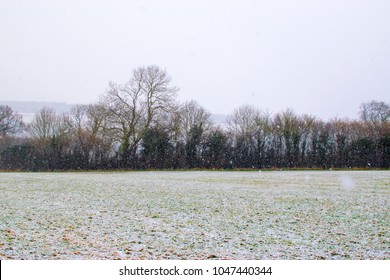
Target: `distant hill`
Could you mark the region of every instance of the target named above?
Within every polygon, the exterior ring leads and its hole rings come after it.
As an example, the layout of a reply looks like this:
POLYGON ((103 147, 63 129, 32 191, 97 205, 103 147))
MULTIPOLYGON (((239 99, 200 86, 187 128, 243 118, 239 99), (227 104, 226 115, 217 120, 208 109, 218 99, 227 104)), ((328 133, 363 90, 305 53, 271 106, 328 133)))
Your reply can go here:
MULTIPOLYGON (((6 105, 10 106, 13 110, 22 115, 25 122, 29 122, 33 119, 34 114, 44 107, 48 107, 54 109, 58 113, 69 112, 71 108, 75 106, 75 104, 71 104, 60 102, 43 102, 21 101, 0 101, 0 105, 6 105)), ((212 119, 215 124, 224 127, 226 123, 226 115, 220 114, 212 114, 212 119)))
POLYGON ((63 103, 57 102, 43 102, 21 101, 0 101, 1 106, 2 105, 6 105, 10 106, 13 110, 21 114, 28 113, 35 113, 37 112, 44 107, 46 107, 53 108, 57 113, 65 112, 69 111, 74 105, 74 104, 63 103))
POLYGON ((75 105, 73 104, 64 103, 56 102, 43 102, 21 101, 0 101, 0 105, 7 105, 11 107, 14 111, 22 115, 25 122, 30 122, 35 114, 37 112, 41 109, 45 107, 48 107, 53 109, 58 113, 68 112, 75 105))

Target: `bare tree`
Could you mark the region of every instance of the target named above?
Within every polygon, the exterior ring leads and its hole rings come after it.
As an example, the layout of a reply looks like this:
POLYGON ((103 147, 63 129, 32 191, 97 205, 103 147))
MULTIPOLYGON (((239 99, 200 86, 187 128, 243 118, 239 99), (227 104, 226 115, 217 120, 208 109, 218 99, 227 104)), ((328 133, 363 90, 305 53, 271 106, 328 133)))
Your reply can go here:
POLYGON ((213 122, 211 118, 211 113, 195 101, 191 100, 179 105, 176 109, 171 111, 170 113, 163 118, 167 120, 167 127, 170 133, 170 137, 173 150, 173 156, 175 164, 175 167, 195 167, 200 165, 202 149, 201 143, 206 133, 210 131, 213 126, 213 122))
POLYGON ((314 125, 315 125, 316 119, 314 116, 306 114, 302 116, 302 127, 301 148, 301 156, 300 161, 306 166, 310 164, 308 158, 310 157, 310 153, 312 150, 312 146, 310 145, 310 141, 312 137, 312 133, 314 125))
POLYGON ((380 102, 373 100, 373 101, 361 104, 359 114, 361 119, 366 122, 369 123, 373 124, 374 126, 378 126, 385 123, 390 121, 390 105, 385 103, 386 102, 380 102))
POLYGON ((186 102, 181 106, 179 111, 181 123, 181 129, 182 135, 186 138, 188 138, 191 129, 195 127, 201 128, 204 132, 209 130, 213 124, 211 117, 211 113, 209 112, 203 107, 195 101, 191 100, 186 102))
POLYGON ((260 110, 251 105, 244 105, 233 111, 233 114, 227 117, 227 121, 228 127, 231 132, 236 135, 252 135, 257 124, 256 123, 259 118, 261 114, 260 110))
POLYGON ((43 170, 65 169, 68 167, 70 154, 73 126, 72 120, 69 115, 65 113, 59 115, 51 108, 45 107, 36 113, 33 119, 27 128, 27 132, 31 135, 31 142, 35 149, 34 169, 43 170))
POLYGON ((277 142, 278 157, 280 162, 284 165, 288 167, 296 167, 299 162, 299 157, 301 149, 301 138, 304 133, 304 121, 290 109, 288 109, 275 115, 274 122, 275 139, 277 142))
POLYGON ((38 140, 42 141, 51 140, 68 142, 72 132, 73 128, 73 124, 71 119, 69 115, 65 113, 59 115, 51 108, 45 107, 38 111, 35 115, 33 119, 29 125, 28 124, 27 130, 32 138, 38 140))
MULTIPOLYGON (((360 143, 356 146, 360 146, 359 150, 365 150, 367 155, 368 150, 374 150, 374 155, 376 159, 380 159, 389 158, 390 153, 388 151, 389 149, 385 143, 387 144, 390 133, 390 105, 384 102, 380 102, 373 100, 373 101, 361 104, 360 109, 360 117, 366 127, 361 127, 361 131, 366 130, 366 136, 361 136, 360 143), (366 148, 371 145, 374 148, 366 148), (372 144, 367 142, 372 141, 372 144)), ((372 163, 374 159, 370 159, 369 162, 372 163)), ((379 165, 385 166, 385 164, 376 164, 379 165)), ((367 159, 368 155, 363 156, 367 159)))
POLYGON ((19 114, 13 111, 12 108, 6 105, 0 105, 0 138, 2 138, 6 136, 7 135, 16 134, 21 131, 24 127, 24 125, 22 121, 22 115, 19 114))
POLYGON ((52 108, 44 107, 39 111, 35 114, 32 120, 27 129, 29 133, 33 138, 40 139, 46 139, 51 137, 56 134, 57 125, 58 117, 56 113, 52 108))
POLYGON ((255 137, 256 153, 255 157, 256 163, 260 168, 266 166, 270 166, 270 159, 268 156, 268 151, 270 148, 272 140, 272 123, 271 114, 268 112, 260 112, 255 119, 256 126, 255 127, 255 137))
POLYGON ((233 144, 235 152, 233 164, 240 165, 244 167, 254 167, 253 165, 258 163, 259 154, 257 150, 256 136, 258 136, 258 134, 261 116, 261 111, 253 106, 249 105, 243 105, 237 109, 230 115, 227 117, 228 131, 234 137, 233 144))
POLYGON ((125 83, 121 85, 111 82, 109 83, 109 87, 106 93, 101 99, 100 105, 105 108, 105 116, 108 122, 108 126, 119 145, 119 154, 122 164, 128 165, 130 156, 135 155, 137 147, 151 124, 158 121, 158 116, 165 112, 170 111, 175 105, 175 99, 178 88, 171 86, 171 80, 166 71, 156 66, 149 66, 147 67, 140 67, 134 70, 130 79, 125 83))
POLYGON ((110 154, 112 139, 109 135, 107 130, 104 112, 104 108, 98 104, 92 104, 88 105, 77 105, 73 107, 70 114, 73 125, 72 145, 74 164, 76 164, 78 168, 93 168, 99 165, 101 165, 108 161, 110 154))

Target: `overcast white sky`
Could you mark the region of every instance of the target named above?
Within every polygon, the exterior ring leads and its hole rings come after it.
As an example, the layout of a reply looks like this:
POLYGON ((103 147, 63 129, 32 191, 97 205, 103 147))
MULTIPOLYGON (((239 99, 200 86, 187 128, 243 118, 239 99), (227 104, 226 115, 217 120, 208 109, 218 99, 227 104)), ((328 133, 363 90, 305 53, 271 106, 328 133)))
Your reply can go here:
POLYGON ((179 99, 183 101, 194 99, 213 113, 228 114, 241 105, 250 104, 271 112, 277 112, 291 107, 299 114, 307 113, 326 119, 334 116, 356 118, 360 103, 374 99, 390 103, 390 0, 238 0, 234 1, 220 0, 209 1, 159 0, 142 1, 118 0, 16 1, 0 0, 0 100, 29 101, 52 101, 72 103, 95 103, 107 87, 108 81, 125 82, 135 67, 154 64, 166 69, 173 80, 173 84, 180 88, 179 99))

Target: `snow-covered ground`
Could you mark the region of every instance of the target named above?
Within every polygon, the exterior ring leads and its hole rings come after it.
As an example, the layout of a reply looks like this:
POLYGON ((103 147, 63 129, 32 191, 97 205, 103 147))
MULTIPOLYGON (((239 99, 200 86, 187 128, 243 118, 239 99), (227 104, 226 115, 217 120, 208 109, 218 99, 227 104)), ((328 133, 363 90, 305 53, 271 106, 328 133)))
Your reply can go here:
POLYGON ((179 172, 42 173, 0 173, 0 259, 205 259, 209 258, 230 259, 390 259, 390 171, 351 171, 229 172, 179 172))

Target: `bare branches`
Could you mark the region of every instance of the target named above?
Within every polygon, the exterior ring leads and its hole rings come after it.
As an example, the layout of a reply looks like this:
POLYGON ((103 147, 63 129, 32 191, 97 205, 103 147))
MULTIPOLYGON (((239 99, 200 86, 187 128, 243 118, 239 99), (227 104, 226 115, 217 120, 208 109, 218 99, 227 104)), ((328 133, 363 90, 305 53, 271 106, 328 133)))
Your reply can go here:
POLYGON ((230 131, 235 134, 248 135, 252 134, 256 126, 257 121, 260 119, 261 113, 258 109, 250 105, 244 105, 233 111, 233 115, 228 116, 227 121, 228 126, 230 131))
POLYGON ((359 114, 361 119, 366 122, 369 123, 373 124, 374 126, 378 126, 389 122, 390 120, 390 105, 385 103, 386 102, 380 102, 373 100, 373 101, 365 103, 364 103, 360 106, 360 110, 359 114))
POLYGON ((201 128, 203 131, 207 131, 212 127, 211 113, 209 112, 196 102, 192 100, 184 103, 180 108, 179 112, 180 116, 181 124, 181 132, 183 137, 187 138, 191 129, 196 126, 201 128))
POLYGON ((0 167, 33 170, 116 168, 136 169, 143 168, 287 168, 380 167, 389 167, 390 157, 390 125, 389 104, 374 101, 362 104, 360 108, 360 119, 355 121, 335 119, 325 122, 308 115, 298 115, 291 108, 272 115, 259 109, 252 105, 245 105, 234 110, 221 127, 214 125, 211 113, 195 101, 189 101, 179 105, 175 100, 178 89, 171 85, 171 80, 166 71, 156 66, 134 68, 127 82, 120 84, 110 82, 105 93, 97 104, 75 106, 70 113, 57 115, 52 109, 44 108, 35 115, 27 130, 28 134, 20 135, 19 141, 12 141, 19 137, 7 137, 16 133, 22 129, 21 117, 6 106, 0 106, 0 167))
POLYGON ((121 152, 126 162, 130 153, 134 152, 136 148, 151 125, 158 117, 158 116, 175 108, 175 100, 178 89, 170 85, 171 80, 166 71, 156 66, 150 66, 146 67, 140 67, 134 70, 131 77, 126 83, 119 85, 112 82, 109 84, 109 88, 106 93, 102 98, 100 103, 105 109, 107 121, 121 147, 121 152))
POLYGON ((55 135, 56 131, 56 123, 58 120, 58 118, 54 110, 50 108, 44 107, 36 114, 31 122, 28 127, 28 131, 33 138, 44 139, 49 138, 54 135, 55 135))
POLYGON ((0 105, 0 138, 2 138, 6 136, 7 135, 16 134, 20 132, 23 129, 24 125, 22 121, 22 116, 13 111, 11 107, 4 105, 0 105))

